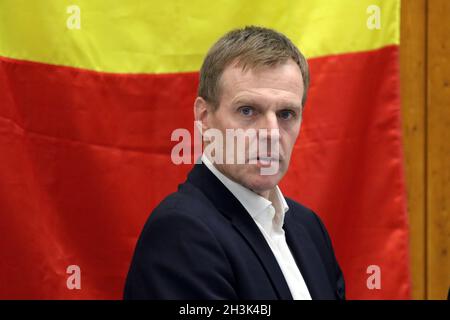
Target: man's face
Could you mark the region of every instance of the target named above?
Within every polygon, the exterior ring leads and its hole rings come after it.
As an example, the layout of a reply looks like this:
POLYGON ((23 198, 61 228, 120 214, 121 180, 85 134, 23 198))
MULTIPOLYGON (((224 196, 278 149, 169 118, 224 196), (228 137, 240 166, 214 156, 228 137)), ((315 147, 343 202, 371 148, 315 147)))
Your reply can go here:
MULTIPOLYGON (((298 136, 301 124, 302 108, 301 102, 304 89, 301 72, 297 64, 292 59, 284 63, 276 66, 242 70, 242 67, 232 64, 225 69, 220 80, 221 92, 220 102, 216 111, 208 112, 207 121, 207 127, 219 129, 223 135, 225 144, 230 142, 225 139, 227 129, 254 129, 257 134, 257 139, 263 139, 260 133, 263 128, 269 135, 267 139, 267 151, 270 161, 277 161, 278 163, 269 162, 278 169, 273 175, 261 174, 261 168, 269 166, 267 159, 256 158, 259 152, 248 152, 250 143, 246 140, 245 149, 245 164, 227 163, 215 164, 218 169, 229 178, 263 196, 267 196, 269 191, 275 187, 287 171, 293 147, 298 136), (270 135, 271 129, 278 129, 278 156, 272 152, 270 135)), ((226 150, 224 145, 224 155, 226 150)))

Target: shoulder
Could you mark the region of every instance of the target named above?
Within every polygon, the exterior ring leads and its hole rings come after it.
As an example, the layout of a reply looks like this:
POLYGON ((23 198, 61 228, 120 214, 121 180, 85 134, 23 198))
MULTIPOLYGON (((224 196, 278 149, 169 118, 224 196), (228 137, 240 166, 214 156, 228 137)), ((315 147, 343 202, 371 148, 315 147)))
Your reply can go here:
POLYGON ((191 185, 185 183, 180 186, 178 191, 171 194, 164 198, 150 214, 144 226, 141 236, 144 236, 150 232, 163 238, 172 237, 175 233, 177 237, 195 236, 201 233, 204 237, 208 235, 212 236, 215 234, 214 230, 216 225, 224 222, 224 216, 220 214, 215 214, 217 209, 202 192, 191 185))
POLYGON ((325 243, 327 247, 331 248, 331 240, 328 232, 323 222, 317 213, 316 213, 311 209, 296 201, 292 199, 285 197, 287 203, 289 207, 289 210, 286 215, 286 222, 294 225, 303 227, 313 239, 313 240, 323 242, 325 243))
POLYGON ((305 226, 317 226, 318 224, 322 224, 320 217, 312 210, 304 205, 292 199, 285 197, 287 203, 289 207, 289 215, 292 219, 301 224, 305 226))
POLYGON ((145 260, 145 265, 151 265, 165 261, 169 263, 180 260, 190 261, 193 255, 202 256, 205 262, 207 259, 212 260, 216 257, 223 259, 224 255, 221 243, 215 231, 214 224, 208 216, 219 216, 210 211, 205 210, 206 203, 202 200, 193 196, 194 195, 178 191, 169 195, 152 211, 142 229, 135 250, 135 261, 140 261, 145 260), (158 251, 157 255, 151 254, 158 251))
POLYGON ((235 299, 232 285, 234 281, 229 266, 228 259, 210 223, 205 218, 209 212, 205 211, 203 207, 209 205, 197 194, 187 193, 178 191, 166 197, 152 212, 146 222, 136 245, 126 284, 124 297, 136 299, 148 298, 153 299, 200 299, 223 297, 230 299, 235 299))

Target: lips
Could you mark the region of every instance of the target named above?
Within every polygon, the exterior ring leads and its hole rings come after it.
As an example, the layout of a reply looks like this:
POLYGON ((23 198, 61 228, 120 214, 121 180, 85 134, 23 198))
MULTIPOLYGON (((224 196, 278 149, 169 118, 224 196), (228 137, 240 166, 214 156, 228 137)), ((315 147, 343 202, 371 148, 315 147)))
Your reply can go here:
POLYGON ((251 164, 255 164, 259 167, 266 167, 270 166, 273 162, 278 162, 281 160, 277 157, 254 157, 249 159, 249 163, 251 164))
POLYGON ((259 163, 263 166, 268 166, 270 165, 272 161, 276 161, 275 159, 271 158, 258 158, 259 163))
POLYGON ((257 160, 264 161, 279 161, 279 158, 277 157, 272 157, 268 156, 270 157, 257 157, 257 160))

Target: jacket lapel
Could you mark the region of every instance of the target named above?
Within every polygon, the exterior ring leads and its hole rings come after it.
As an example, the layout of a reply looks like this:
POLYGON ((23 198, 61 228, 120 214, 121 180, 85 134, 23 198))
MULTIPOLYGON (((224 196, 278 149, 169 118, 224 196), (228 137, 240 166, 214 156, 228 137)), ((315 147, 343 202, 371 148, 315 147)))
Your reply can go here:
POLYGON ((305 228, 290 216, 295 213, 290 210, 286 214, 284 228, 288 245, 295 259, 308 288, 312 299, 335 299, 332 289, 328 280, 328 276, 318 252, 305 228))
POLYGON ((196 164, 188 176, 188 182, 192 184, 202 191, 209 199, 231 222, 255 253, 265 270, 279 298, 286 300, 293 299, 283 274, 270 248, 261 232, 247 211, 234 196, 204 164, 196 164))

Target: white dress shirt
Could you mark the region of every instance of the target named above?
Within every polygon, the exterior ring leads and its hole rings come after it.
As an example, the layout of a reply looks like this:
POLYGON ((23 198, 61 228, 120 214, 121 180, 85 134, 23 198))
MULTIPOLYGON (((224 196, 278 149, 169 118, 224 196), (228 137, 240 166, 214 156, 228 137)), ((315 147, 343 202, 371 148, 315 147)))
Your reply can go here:
POLYGON ((287 244, 283 227, 285 214, 289 208, 278 186, 271 192, 269 197, 271 201, 246 188, 227 177, 218 170, 211 162, 207 156, 203 154, 201 159, 206 166, 226 187, 237 199, 243 206, 251 216, 260 230, 272 251, 278 263, 287 283, 294 300, 311 300, 310 294, 305 282, 297 265, 287 244))

